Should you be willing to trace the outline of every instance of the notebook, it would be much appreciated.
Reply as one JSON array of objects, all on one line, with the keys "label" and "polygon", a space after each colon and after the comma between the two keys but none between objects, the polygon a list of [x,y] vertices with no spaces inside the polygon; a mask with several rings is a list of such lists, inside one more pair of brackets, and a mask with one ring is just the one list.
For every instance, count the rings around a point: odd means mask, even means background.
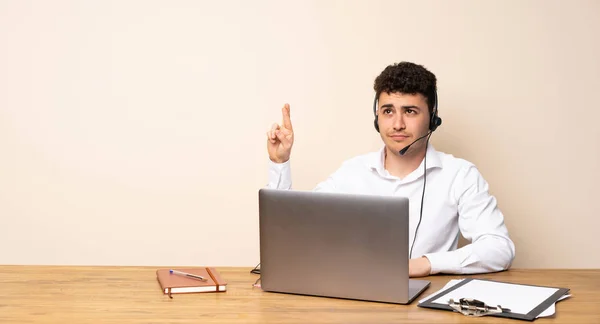
[{"label": "notebook", "polygon": [[158,269],[156,272],[158,282],[164,294],[168,294],[172,299],[171,294],[186,293],[217,292],[225,292],[227,288],[227,282],[223,279],[215,268],[209,267],[201,267],[197,268],[173,268],[173,270],[207,278],[203,281],[173,273],[171,273],[170,269]]}]

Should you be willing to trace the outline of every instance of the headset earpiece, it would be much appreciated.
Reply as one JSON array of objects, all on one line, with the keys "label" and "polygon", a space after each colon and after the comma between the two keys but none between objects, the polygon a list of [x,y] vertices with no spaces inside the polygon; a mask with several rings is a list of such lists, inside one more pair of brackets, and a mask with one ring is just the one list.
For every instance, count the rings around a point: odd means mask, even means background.
[{"label": "headset earpiece", "polygon": [[373,108],[374,118],[375,116],[374,122],[374,126],[377,132],[379,132],[378,118],[377,111],[377,104],[378,94],[376,94],[374,99]]},{"label": "headset earpiece", "polygon": [[442,121],[443,120],[439,117],[434,115],[431,119],[429,128],[431,132],[433,132],[441,125]]},{"label": "headset earpiece", "polygon": [[433,132],[442,124],[442,120],[438,115],[438,108],[437,110],[438,104],[437,92],[438,91],[434,90],[435,100],[434,106],[430,121],[429,128],[431,132]]}]

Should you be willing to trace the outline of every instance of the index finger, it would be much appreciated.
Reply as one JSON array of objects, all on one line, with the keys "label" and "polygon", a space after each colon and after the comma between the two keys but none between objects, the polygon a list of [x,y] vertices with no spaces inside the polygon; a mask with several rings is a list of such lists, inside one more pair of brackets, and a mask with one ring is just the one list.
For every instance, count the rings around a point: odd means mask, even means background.
[{"label": "index finger", "polygon": [[289,104],[285,104],[283,108],[282,107],[283,122],[283,126],[288,129],[291,130],[293,129],[292,126],[290,115],[290,108]]}]

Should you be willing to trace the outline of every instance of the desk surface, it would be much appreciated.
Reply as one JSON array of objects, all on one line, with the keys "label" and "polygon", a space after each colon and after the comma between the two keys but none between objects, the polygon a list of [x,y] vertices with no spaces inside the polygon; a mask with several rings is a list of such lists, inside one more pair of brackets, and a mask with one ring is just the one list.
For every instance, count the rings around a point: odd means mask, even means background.
[{"label": "desk surface", "polygon": [[[250,268],[218,268],[222,275],[229,283],[227,293],[215,293],[179,294],[170,299],[161,293],[155,274],[156,267],[90,267],[68,266],[0,266],[0,323],[246,323],[461,323],[512,323],[524,321],[490,317],[472,318],[453,312],[418,308],[416,301],[409,305],[398,305],[264,292],[251,286],[259,276],[249,273]],[[469,276],[476,278],[485,278],[537,285],[551,285],[570,288],[572,297],[557,304],[555,317],[538,319],[534,322],[551,323],[600,323],[600,270],[513,270],[499,273]],[[444,286],[449,280],[462,277],[438,275],[426,278],[433,283],[419,298],[424,297]]]}]

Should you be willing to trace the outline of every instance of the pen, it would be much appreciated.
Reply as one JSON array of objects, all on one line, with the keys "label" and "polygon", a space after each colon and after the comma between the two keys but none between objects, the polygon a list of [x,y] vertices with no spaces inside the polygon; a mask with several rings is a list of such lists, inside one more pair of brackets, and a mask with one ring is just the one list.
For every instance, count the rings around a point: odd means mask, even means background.
[{"label": "pen", "polygon": [[203,281],[207,281],[207,279],[201,276],[184,272],[170,269],[172,270],[168,271],[172,274],[180,275],[183,276],[199,280]]}]

